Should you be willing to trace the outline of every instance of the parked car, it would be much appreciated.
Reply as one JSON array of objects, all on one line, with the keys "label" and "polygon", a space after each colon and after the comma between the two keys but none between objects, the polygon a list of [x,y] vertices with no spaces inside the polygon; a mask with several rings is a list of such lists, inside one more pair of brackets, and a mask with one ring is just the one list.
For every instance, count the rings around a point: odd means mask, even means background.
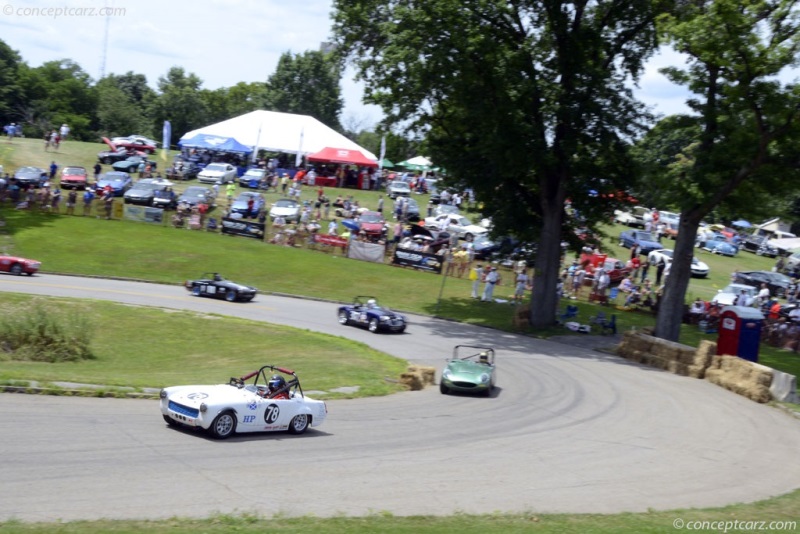
[{"label": "parked car", "polygon": [[786,264],[785,268],[787,272],[792,272],[797,269],[800,269],[800,250],[788,256],[786,260]]},{"label": "parked car", "polygon": [[246,191],[239,194],[232,204],[231,207],[231,213],[238,213],[245,217],[254,217],[257,213],[250,213],[249,207],[249,201],[252,199],[254,203],[254,208],[258,206],[259,202],[263,204],[264,200],[262,194],[254,191]]},{"label": "parked car", "polygon": [[663,247],[658,238],[651,232],[640,230],[630,230],[621,232],[619,241],[619,245],[628,248],[633,248],[634,245],[639,245],[641,254],[648,254],[654,250],[662,249]]},{"label": "parked car", "polygon": [[247,187],[255,189],[261,187],[264,182],[267,172],[265,169],[255,168],[250,168],[243,175],[238,178],[238,182],[241,187]]},{"label": "parked car", "polygon": [[343,325],[353,325],[365,327],[371,332],[376,333],[383,331],[402,333],[406,328],[406,317],[378,304],[374,297],[364,296],[356,296],[351,304],[338,307],[337,315],[339,323]]},{"label": "parked car", "polygon": [[788,289],[792,283],[792,279],[781,273],[766,271],[741,271],[736,274],[736,282],[760,289],[762,284],[766,284],[772,296],[781,297],[785,297]]},{"label": "parked car", "polygon": [[204,273],[200,279],[186,281],[183,286],[195,296],[200,296],[223,299],[229,302],[239,301],[248,302],[252,300],[256,295],[258,290],[254,287],[240,284],[225,279],[217,273]]},{"label": "parked car", "polygon": [[390,181],[387,187],[387,193],[390,198],[394,199],[399,196],[405,196],[407,197],[411,195],[411,191],[410,187],[408,183],[400,180]]},{"label": "parked car", "polygon": [[166,177],[171,180],[184,181],[197,178],[200,170],[196,163],[189,161],[185,161],[179,160],[166,171]]},{"label": "parked car", "polygon": [[768,243],[769,240],[767,236],[759,235],[750,235],[743,240],[741,246],[743,250],[755,253],[756,255],[774,258],[778,256],[779,252],[777,248]]},{"label": "parked car", "polygon": [[659,222],[663,223],[667,225],[671,224],[675,224],[675,225],[679,224],[680,219],[680,215],[681,214],[667,211],[659,211]]},{"label": "parked car", "polygon": [[[188,427],[206,430],[214,438],[225,439],[237,433],[286,431],[291,434],[303,434],[308,428],[321,425],[327,417],[326,403],[305,396],[295,371],[272,365],[265,365],[258,370],[239,377],[232,377],[227,384],[174,386],[162,389],[160,393],[160,408],[163,419],[169,427]],[[245,384],[251,378],[255,378],[252,384]]]},{"label": "parked car", "polygon": [[132,187],[133,183],[131,176],[128,173],[115,171],[111,171],[101,175],[94,186],[98,195],[102,194],[106,187],[111,187],[114,196],[118,197],[122,196]]},{"label": "parked car", "polygon": [[[648,262],[652,265],[656,265],[662,258],[666,264],[672,263],[674,251],[669,249],[659,249],[651,252],[648,256]],[[707,277],[710,271],[709,266],[697,258],[693,256],[691,266],[691,273],[693,277],[703,278]]]},{"label": "parked car", "polygon": [[632,208],[631,213],[634,218],[633,222],[629,223],[629,226],[636,227],[645,228],[646,222],[652,221],[652,210],[648,208],[640,206],[636,206]]},{"label": "parked car", "polygon": [[127,172],[132,174],[136,172],[141,164],[150,165],[152,171],[156,170],[157,166],[157,162],[150,160],[143,156],[136,155],[134,156],[130,156],[124,160],[116,162],[112,164],[112,169],[116,171]]},{"label": "parked car", "polygon": [[736,299],[741,293],[743,291],[750,297],[754,299],[757,293],[756,288],[743,284],[733,283],[718,291],[718,293],[712,298],[711,303],[720,305],[721,306],[729,306],[734,305]]},{"label": "parked car", "polygon": [[269,212],[270,220],[274,221],[276,217],[281,216],[288,222],[299,222],[301,206],[295,199],[278,199],[272,206]]},{"label": "parked car", "polygon": [[[491,239],[487,235],[483,234],[474,237],[471,243],[475,259],[484,260],[491,259],[494,254],[500,250],[500,244]],[[469,245],[469,241],[462,244],[462,248],[466,249]]]},{"label": "parked car", "polygon": [[623,224],[629,226],[636,226],[637,220],[631,212],[620,210],[614,210],[614,217],[613,221],[616,223]]},{"label": "parked car", "polygon": [[122,161],[126,159],[131,156],[137,155],[135,151],[133,151],[123,148],[121,148],[116,150],[102,151],[98,153],[98,159],[101,163],[106,164],[112,164],[116,162]]},{"label": "parked car", "polygon": [[373,211],[365,211],[359,215],[358,220],[360,231],[362,231],[369,236],[385,236],[388,232],[389,227],[385,219],[381,213]]},{"label": "parked car", "polygon": [[406,201],[407,205],[406,210],[406,217],[408,221],[414,223],[420,221],[420,210],[419,206],[417,202],[414,198],[407,198]]},{"label": "parked car", "polygon": [[433,208],[432,215],[434,217],[445,214],[449,214],[462,215],[458,207],[454,205],[450,204],[439,204]]},{"label": "parked car", "polygon": [[466,239],[480,235],[487,234],[488,230],[481,226],[472,223],[467,218],[460,215],[452,214],[445,214],[434,217],[426,217],[424,224],[428,229],[446,231],[452,234],[457,234],[459,238]]},{"label": "parked car", "polygon": [[698,240],[697,246],[702,249],[713,253],[732,257],[738,255],[738,247],[728,241],[724,235],[717,233],[710,237],[705,237],[704,240]]},{"label": "parked car", "polygon": [[144,179],[136,182],[133,185],[123,196],[124,202],[126,204],[134,204],[152,206],[155,195],[155,191],[159,190],[163,190],[168,186],[153,183],[150,179]]},{"label": "parked car", "polygon": [[216,198],[212,189],[201,186],[189,186],[178,198],[178,204],[184,203],[190,206],[194,206],[198,204],[204,203],[211,207],[215,205]]},{"label": "parked car", "polygon": [[495,386],[495,352],[493,348],[477,346],[457,345],[454,349],[452,358],[448,359],[445,367],[442,372],[440,383],[440,393],[447,394],[452,392],[475,393],[488,397],[490,396]]},{"label": "parked car", "polygon": [[18,276],[22,274],[26,274],[30,276],[38,272],[41,266],[41,262],[34,260],[14,256],[0,255],[0,272],[6,272]]},{"label": "parked car", "polygon": [[200,171],[197,178],[199,182],[204,183],[220,184],[233,183],[236,181],[238,173],[236,167],[227,163],[210,163]]},{"label": "parked car", "polygon": [[178,202],[178,195],[169,187],[162,188],[156,188],[153,192],[152,206],[157,208],[166,209],[176,209]]},{"label": "parked car", "polygon": [[31,185],[37,188],[41,186],[48,181],[48,173],[44,169],[31,166],[25,166],[17,169],[14,174],[14,178],[19,186],[23,186],[27,187]]},{"label": "parked car", "polygon": [[85,189],[88,185],[88,178],[86,169],[82,167],[69,166],[63,168],[59,186],[63,189]]},{"label": "parked car", "polygon": [[677,240],[679,229],[679,224],[671,222],[665,224],[662,230],[661,236],[674,240]]},{"label": "parked car", "polygon": [[602,267],[609,276],[611,284],[618,283],[632,272],[632,268],[628,267],[626,263],[616,258],[610,258],[601,254],[587,254],[585,253],[580,256],[579,263],[585,266],[586,280],[593,280],[597,270]]},{"label": "parked car", "polygon": [[[127,137],[116,137],[110,140],[110,143],[118,148],[138,151],[150,154],[154,153],[157,148],[157,142],[141,136],[129,136]],[[106,141],[105,137],[103,140]]]}]

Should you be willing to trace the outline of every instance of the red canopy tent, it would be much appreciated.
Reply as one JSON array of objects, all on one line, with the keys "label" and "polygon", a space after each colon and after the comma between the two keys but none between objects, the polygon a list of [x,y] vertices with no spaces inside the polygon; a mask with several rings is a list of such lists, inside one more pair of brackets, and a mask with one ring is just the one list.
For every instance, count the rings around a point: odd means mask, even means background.
[{"label": "red canopy tent", "polygon": [[359,151],[353,150],[327,147],[316,153],[309,155],[305,158],[309,161],[314,161],[341,164],[351,164],[366,167],[378,167],[377,161],[370,160]]}]

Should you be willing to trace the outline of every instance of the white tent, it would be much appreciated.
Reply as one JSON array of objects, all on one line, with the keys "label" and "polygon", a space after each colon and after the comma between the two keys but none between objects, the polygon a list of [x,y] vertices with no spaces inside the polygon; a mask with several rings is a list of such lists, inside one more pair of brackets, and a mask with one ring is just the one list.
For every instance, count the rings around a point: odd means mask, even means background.
[{"label": "white tent", "polygon": [[186,133],[181,139],[189,139],[199,134],[205,134],[233,138],[240,143],[247,146],[274,152],[312,154],[329,147],[361,151],[368,159],[377,160],[375,155],[311,116],[284,113],[258,110]]}]

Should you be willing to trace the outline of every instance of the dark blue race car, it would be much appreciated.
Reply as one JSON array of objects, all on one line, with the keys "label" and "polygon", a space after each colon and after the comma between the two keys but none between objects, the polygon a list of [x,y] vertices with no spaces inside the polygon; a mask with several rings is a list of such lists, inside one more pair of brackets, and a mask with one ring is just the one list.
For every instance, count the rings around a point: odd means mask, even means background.
[{"label": "dark blue race car", "polygon": [[379,305],[374,297],[364,296],[356,296],[352,304],[348,305],[340,306],[338,310],[338,319],[340,324],[367,327],[371,332],[376,333],[380,331],[385,331],[401,333],[405,330],[407,323],[405,317],[385,307]]}]

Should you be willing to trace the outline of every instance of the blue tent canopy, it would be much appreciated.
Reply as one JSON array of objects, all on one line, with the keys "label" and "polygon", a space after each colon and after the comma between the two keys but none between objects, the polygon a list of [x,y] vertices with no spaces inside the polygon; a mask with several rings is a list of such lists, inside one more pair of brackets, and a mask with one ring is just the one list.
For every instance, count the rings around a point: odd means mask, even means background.
[{"label": "blue tent canopy", "polygon": [[187,148],[199,148],[223,152],[248,153],[252,153],[252,148],[246,146],[239,143],[236,139],[206,134],[199,134],[187,140],[180,140],[178,144],[182,147]]}]

